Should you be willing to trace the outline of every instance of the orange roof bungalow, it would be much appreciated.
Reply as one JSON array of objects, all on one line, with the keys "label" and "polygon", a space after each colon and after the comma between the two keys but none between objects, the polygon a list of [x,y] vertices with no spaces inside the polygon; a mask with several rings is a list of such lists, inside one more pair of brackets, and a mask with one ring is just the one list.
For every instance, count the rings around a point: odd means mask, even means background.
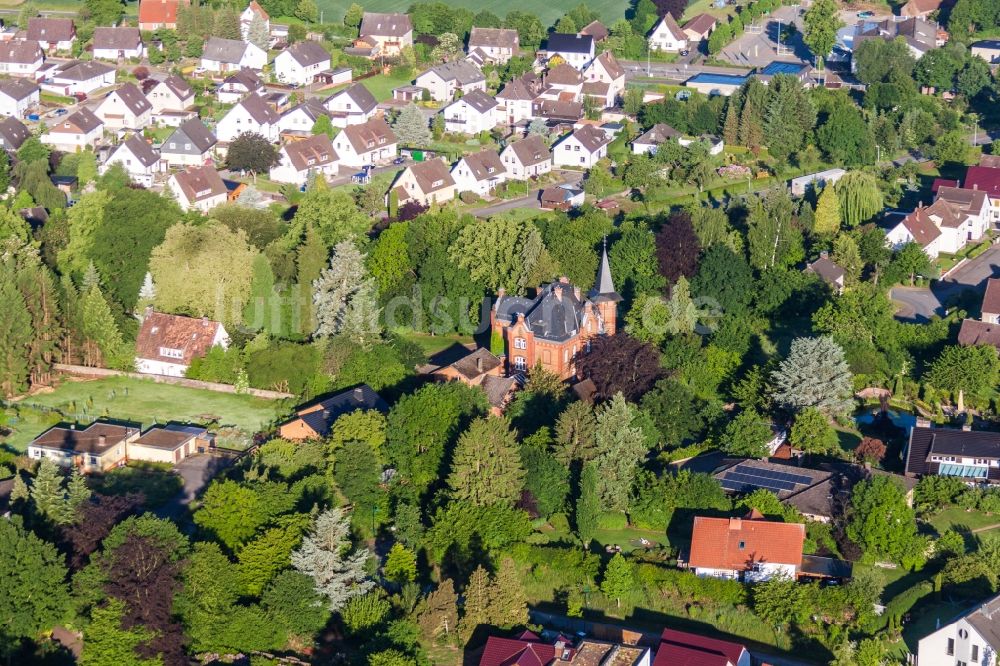
[{"label": "orange roof bungalow", "polygon": [[126,460],[126,449],[128,444],[135,441],[140,436],[140,429],[134,425],[97,421],[80,430],[74,425],[56,425],[37,437],[28,445],[27,456],[35,461],[46,458],[63,467],[76,468],[85,473],[104,472],[124,464]]},{"label": "orange roof bungalow", "polygon": [[688,565],[697,576],[742,579],[747,582],[757,582],[776,577],[797,578],[802,567],[805,524],[765,521],[761,514],[755,510],[743,518],[717,518],[698,516],[694,521]]},{"label": "orange roof bungalow", "polygon": [[329,434],[332,424],[341,416],[359,410],[377,410],[384,413],[388,411],[388,404],[368,384],[363,384],[350,390],[334,395],[298,409],[295,417],[279,426],[279,437],[292,441],[302,441],[322,438]]}]

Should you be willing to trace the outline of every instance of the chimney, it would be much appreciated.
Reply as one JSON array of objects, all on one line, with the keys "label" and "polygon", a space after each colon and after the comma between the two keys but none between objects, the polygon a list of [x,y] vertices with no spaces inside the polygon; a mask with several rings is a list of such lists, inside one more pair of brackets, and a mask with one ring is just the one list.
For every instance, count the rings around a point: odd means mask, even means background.
[{"label": "chimney", "polygon": [[931,428],[931,420],[924,418],[917,418],[915,423],[916,427],[927,428]]},{"label": "chimney", "polygon": [[356,387],[353,391],[354,398],[359,401],[363,399],[363,391],[361,387]]},{"label": "chimney", "polygon": [[483,369],[482,358],[481,356],[478,356],[476,360],[477,371],[481,373]]},{"label": "chimney", "polygon": [[574,296],[577,300],[581,300],[582,296],[580,288],[576,286],[574,286]]},{"label": "chimney", "polygon": [[330,422],[331,413],[329,409],[325,408],[322,411],[323,420],[326,422]]},{"label": "chimney", "polygon": [[563,289],[561,286],[557,286],[553,291],[557,299],[557,300],[561,302],[563,298]]},{"label": "chimney", "polygon": [[828,251],[826,250],[824,250],[820,252],[820,258],[825,259],[829,258],[828,257]]},{"label": "chimney", "polygon": [[106,445],[106,435],[102,434],[98,436],[98,446],[102,446]]},{"label": "chimney", "polygon": [[974,190],[978,190],[978,183],[973,183],[972,189]]},{"label": "chimney", "polygon": [[202,319],[202,325],[205,327],[207,327],[209,323],[207,316],[203,316]]},{"label": "chimney", "polygon": [[729,525],[729,530],[736,531],[741,530],[742,526],[742,518],[730,518]]},{"label": "chimney", "polygon": [[564,284],[569,284],[569,281],[567,276],[561,276],[559,279],[559,283]]}]

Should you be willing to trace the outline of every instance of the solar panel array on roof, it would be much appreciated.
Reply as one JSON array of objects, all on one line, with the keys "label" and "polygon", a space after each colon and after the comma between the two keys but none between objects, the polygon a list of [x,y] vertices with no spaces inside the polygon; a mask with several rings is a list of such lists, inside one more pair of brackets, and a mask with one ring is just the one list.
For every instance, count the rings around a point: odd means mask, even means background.
[{"label": "solar panel array on roof", "polygon": [[739,492],[761,488],[770,490],[776,493],[795,490],[797,485],[808,485],[812,483],[812,477],[781,471],[759,469],[744,465],[737,465],[725,473],[721,481],[722,487],[727,490]]}]

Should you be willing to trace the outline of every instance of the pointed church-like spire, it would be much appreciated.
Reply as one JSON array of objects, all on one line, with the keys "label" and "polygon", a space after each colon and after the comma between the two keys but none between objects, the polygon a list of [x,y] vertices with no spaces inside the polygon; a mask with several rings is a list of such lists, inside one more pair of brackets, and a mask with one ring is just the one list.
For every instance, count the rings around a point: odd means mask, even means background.
[{"label": "pointed church-like spire", "polygon": [[592,300],[596,301],[603,300],[609,300],[617,302],[623,300],[621,296],[616,292],[613,281],[607,251],[606,238],[605,236],[602,246],[602,253],[596,281],[594,287],[589,294]]}]

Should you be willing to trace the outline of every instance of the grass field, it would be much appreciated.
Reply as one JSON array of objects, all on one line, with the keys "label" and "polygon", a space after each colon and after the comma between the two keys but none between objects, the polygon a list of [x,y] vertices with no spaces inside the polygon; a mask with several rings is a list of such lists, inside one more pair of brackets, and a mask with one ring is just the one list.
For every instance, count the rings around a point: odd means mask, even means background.
[{"label": "grass field", "polygon": [[[537,14],[543,25],[548,26],[553,24],[565,13],[579,4],[580,0],[559,0],[547,3],[539,3],[532,0],[511,0],[502,4],[487,8],[502,17],[507,13],[515,10]],[[585,3],[587,7],[596,13],[609,25],[616,19],[623,17],[628,4],[622,0],[596,0]],[[340,22],[352,0],[317,0],[318,8],[324,13],[325,22]],[[406,12],[413,0],[373,0],[364,3],[365,10],[371,12]],[[484,8],[483,4],[477,0],[443,0],[445,4],[455,7],[464,7],[476,12]]]},{"label": "grass field", "polygon": [[52,392],[30,396],[18,404],[29,407],[33,406],[59,410],[51,419],[26,417],[12,424],[12,433],[4,443],[20,451],[53,420],[88,421],[101,417],[106,417],[140,422],[144,428],[154,423],[163,423],[168,421],[197,422],[217,421],[220,426],[231,426],[249,434],[269,424],[288,409],[284,402],[260,399],[249,396],[222,393],[167,384],[159,384],[149,380],[116,377],[90,381],[67,381]]},{"label": "grass field", "polygon": [[379,102],[383,102],[392,98],[392,90],[397,87],[411,83],[413,78],[413,72],[407,69],[403,69],[399,74],[395,71],[387,75],[379,75],[361,80],[361,82],[372,94]]},{"label": "grass field", "polygon": [[1000,525],[1000,515],[990,515],[977,511],[967,511],[961,507],[949,507],[939,512],[928,522],[940,533],[948,529],[959,531],[971,531]]}]

